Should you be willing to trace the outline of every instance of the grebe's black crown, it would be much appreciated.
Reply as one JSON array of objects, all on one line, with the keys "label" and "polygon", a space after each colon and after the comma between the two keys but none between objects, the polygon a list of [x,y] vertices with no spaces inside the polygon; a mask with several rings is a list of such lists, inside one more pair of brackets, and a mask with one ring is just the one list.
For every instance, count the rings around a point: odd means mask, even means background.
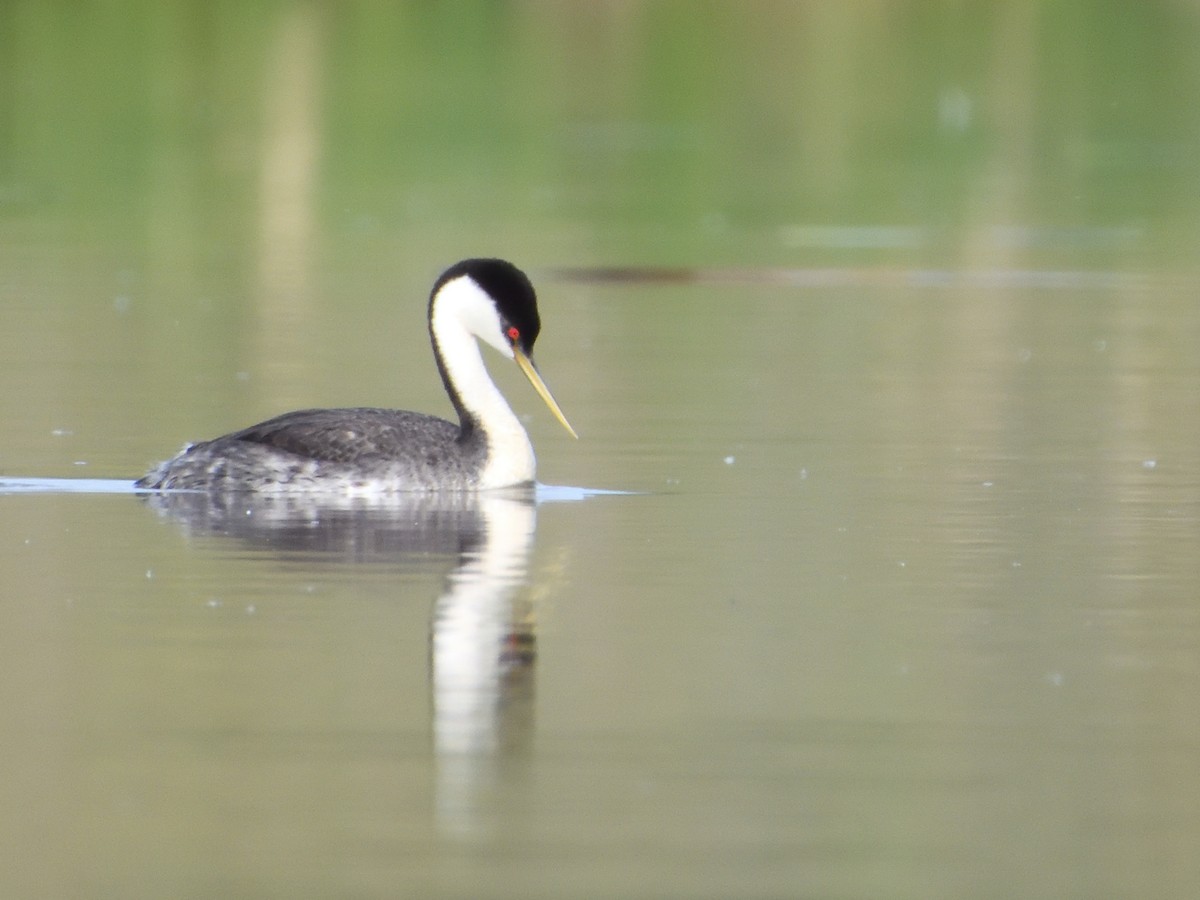
[{"label": "grebe's black crown", "polygon": [[518,329],[520,347],[528,356],[532,351],[533,345],[540,331],[540,322],[534,288],[525,273],[508,261],[495,258],[474,258],[460,261],[443,272],[435,282],[431,295],[431,301],[445,284],[459,277],[468,277],[481,287],[494,301],[505,328],[514,327]]}]

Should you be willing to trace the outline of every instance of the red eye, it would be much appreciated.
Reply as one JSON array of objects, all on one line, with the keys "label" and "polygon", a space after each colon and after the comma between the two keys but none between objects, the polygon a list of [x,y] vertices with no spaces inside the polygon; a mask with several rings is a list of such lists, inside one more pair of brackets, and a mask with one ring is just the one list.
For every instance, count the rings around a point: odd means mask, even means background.
[{"label": "red eye", "polygon": [[518,328],[514,327],[509,327],[506,332],[509,339],[514,342],[518,340],[520,336],[520,332]]}]

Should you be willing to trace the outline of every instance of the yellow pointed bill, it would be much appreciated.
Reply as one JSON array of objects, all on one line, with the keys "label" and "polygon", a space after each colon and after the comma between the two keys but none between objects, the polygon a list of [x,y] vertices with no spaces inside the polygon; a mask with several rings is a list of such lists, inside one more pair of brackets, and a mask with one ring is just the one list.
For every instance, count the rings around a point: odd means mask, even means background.
[{"label": "yellow pointed bill", "polygon": [[578,435],[567,420],[538,372],[531,359],[523,353],[519,347],[513,346],[515,360],[535,390],[547,405],[557,419],[572,436],[578,439]]}]

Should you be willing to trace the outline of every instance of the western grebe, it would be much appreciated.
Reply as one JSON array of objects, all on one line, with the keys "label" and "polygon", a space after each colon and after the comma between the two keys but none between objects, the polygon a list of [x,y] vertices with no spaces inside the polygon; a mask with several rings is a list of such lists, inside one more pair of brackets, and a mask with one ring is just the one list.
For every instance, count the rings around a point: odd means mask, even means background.
[{"label": "western grebe", "polygon": [[531,483],[535,475],[535,458],[527,433],[487,373],[476,337],[516,362],[557,419],[572,436],[577,436],[535,368],[531,353],[540,328],[535,292],[525,273],[501,259],[468,259],[451,266],[435,281],[428,305],[428,329],[438,369],[460,424],[410,411],[371,408],[315,409],[287,413],[222,437],[189,445],[136,482],[140,488],[233,491],[329,491],[361,494],[440,490],[479,490]]}]

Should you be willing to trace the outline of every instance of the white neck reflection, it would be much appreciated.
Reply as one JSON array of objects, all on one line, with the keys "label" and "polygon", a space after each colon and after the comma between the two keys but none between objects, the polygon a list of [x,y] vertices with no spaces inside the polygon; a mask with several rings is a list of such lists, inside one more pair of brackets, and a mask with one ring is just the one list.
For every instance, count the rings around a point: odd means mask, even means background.
[{"label": "white neck reflection", "polygon": [[528,741],[532,727],[532,665],[535,652],[532,607],[514,603],[518,590],[525,584],[536,523],[535,507],[530,500],[488,495],[479,498],[483,524],[482,541],[463,555],[463,565],[448,577],[447,589],[434,608],[432,642],[433,727],[437,769],[436,810],[439,827],[451,834],[467,836],[480,831],[484,818],[478,804],[489,794],[500,757]]}]

